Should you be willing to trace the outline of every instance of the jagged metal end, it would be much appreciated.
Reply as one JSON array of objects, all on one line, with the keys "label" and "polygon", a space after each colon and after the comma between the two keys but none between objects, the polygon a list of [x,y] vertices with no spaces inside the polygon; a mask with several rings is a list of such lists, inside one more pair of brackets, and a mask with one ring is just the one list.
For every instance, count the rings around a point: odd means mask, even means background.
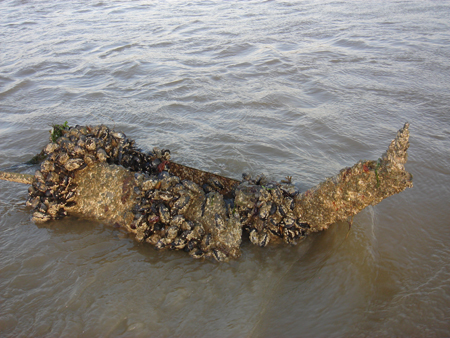
[{"label": "jagged metal end", "polygon": [[381,158],[375,161],[360,161],[350,168],[342,169],[338,175],[332,177],[315,187],[296,197],[295,202],[295,214],[309,224],[312,232],[320,231],[326,229],[335,222],[347,220],[368,206],[377,204],[386,198],[413,186],[412,179],[412,174],[406,171],[404,166],[407,160],[407,150],[409,146],[409,123],[405,123],[404,127],[398,131],[397,135]]}]

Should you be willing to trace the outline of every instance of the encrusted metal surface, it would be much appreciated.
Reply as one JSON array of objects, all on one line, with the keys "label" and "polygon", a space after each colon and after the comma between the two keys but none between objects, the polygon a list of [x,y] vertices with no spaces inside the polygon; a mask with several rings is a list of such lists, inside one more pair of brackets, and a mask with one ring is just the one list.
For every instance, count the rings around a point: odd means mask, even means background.
[{"label": "encrusted metal surface", "polygon": [[190,180],[194,182],[201,187],[205,184],[212,183],[218,185],[217,191],[223,195],[227,197],[232,195],[234,190],[240,182],[236,180],[204,171],[186,166],[174,162],[170,162],[167,164],[169,169],[172,174],[181,178]]},{"label": "encrusted metal surface", "polygon": [[[295,244],[311,233],[327,229],[333,223],[348,219],[369,205],[375,205],[385,198],[412,186],[412,175],[405,171],[409,141],[409,123],[399,130],[386,152],[377,161],[360,161],[352,167],[343,169],[337,175],[302,193],[289,181],[271,182],[261,175],[253,179],[246,174],[242,182],[170,162],[170,151],[157,148],[147,154],[135,148],[133,140],[127,139],[124,134],[111,131],[106,126],[84,127],[79,126],[64,131],[57,141],[46,146],[45,151],[48,157],[34,175],[26,204],[34,209],[33,219],[36,223],[71,215],[95,219],[118,225],[135,235],[136,240],[154,245],[156,249],[184,250],[194,258],[209,257],[222,261],[239,257],[243,231],[247,232],[252,243],[262,247],[273,241],[280,239],[289,244]],[[30,178],[20,176],[27,184]]]},{"label": "encrusted metal surface", "polygon": [[397,136],[391,143],[388,149],[378,161],[360,161],[350,168],[342,169],[339,174],[326,180],[314,188],[309,190],[295,198],[295,214],[309,224],[313,231],[320,231],[328,228],[330,224],[347,219],[353,216],[369,205],[377,204],[386,198],[413,186],[411,174],[405,171],[404,165],[407,160],[407,150],[409,146],[409,124],[407,123],[398,131]]},{"label": "encrusted metal surface", "polygon": [[65,206],[65,210],[72,215],[88,218],[102,220],[125,227],[133,221],[134,215],[132,211],[137,195],[134,188],[138,186],[133,173],[121,166],[102,163],[97,164],[86,168],[80,171],[76,172],[73,182],[76,186],[76,192],[73,200],[75,203],[69,207]]},{"label": "encrusted metal surface", "polygon": [[4,180],[19,183],[28,184],[32,184],[34,179],[33,175],[17,173],[0,171],[0,180]]}]

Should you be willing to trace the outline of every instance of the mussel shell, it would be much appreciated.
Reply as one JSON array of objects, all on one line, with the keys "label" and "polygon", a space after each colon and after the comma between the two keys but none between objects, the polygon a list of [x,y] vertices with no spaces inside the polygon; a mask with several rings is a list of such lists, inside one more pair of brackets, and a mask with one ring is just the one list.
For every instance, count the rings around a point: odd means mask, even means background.
[{"label": "mussel shell", "polygon": [[40,198],[37,196],[33,197],[31,196],[27,199],[26,204],[26,206],[29,207],[33,208],[33,209],[37,207],[38,206],[40,202]]},{"label": "mussel shell", "polygon": [[285,217],[289,211],[288,212],[287,208],[282,204],[278,206],[278,210],[281,216]]},{"label": "mussel shell", "polygon": [[159,215],[161,222],[167,224],[170,222],[170,214],[169,210],[164,204],[160,204],[158,207]]},{"label": "mussel shell", "polygon": [[105,150],[102,148],[98,148],[96,154],[97,159],[101,162],[106,162],[108,158],[108,155],[107,155]]},{"label": "mussel shell", "polygon": [[207,180],[207,184],[211,186],[212,188],[216,190],[220,190],[224,189],[224,187],[222,183],[215,177],[211,177]]},{"label": "mussel shell", "polygon": [[85,148],[89,151],[95,151],[97,147],[96,140],[94,138],[90,137],[88,137],[85,142]]},{"label": "mussel shell", "polygon": [[277,209],[277,205],[275,203],[271,203],[271,207],[269,213],[269,215],[272,215],[276,213]]},{"label": "mussel shell", "polygon": [[283,196],[281,190],[278,188],[276,188],[271,190],[272,200],[277,204],[281,204],[283,200]]},{"label": "mussel shell", "polygon": [[73,171],[79,169],[81,166],[85,164],[83,159],[76,158],[74,159],[70,159],[64,164],[64,168],[68,171]]},{"label": "mussel shell", "polygon": [[42,162],[40,168],[41,168],[41,172],[45,172],[47,173],[55,170],[55,166],[53,162],[48,160],[46,160]]},{"label": "mussel shell", "polygon": [[55,152],[56,151],[60,148],[59,144],[55,143],[50,143],[44,148],[44,151],[46,154],[50,154]]},{"label": "mussel shell", "polygon": [[73,152],[75,156],[82,157],[83,157],[85,153],[85,149],[81,147],[78,145],[77,144],[74,148]]},{"label": "mussel shell", "polygon": [[180,213],[184,213],[184,212],[190,201],[190,196],[186,194],[187,195],[182,195],[176,200],[174,204],[174,208],[178,209]]},{"label": "mussel shell", "polygon": [[179,229],[178,226],[170,226],[166,231],[166,238],[167,238],[171,240],[175,239],[175,237],[177,237]]},{"label": "mussel shell", "polygon": [[193,192],[198,194],[202,194],[204,193],[202,189],[195,183],[189,180],[182,180],[181,183],[188,189]]},{"label": "mussel shell", "polygon": [[185,220],[181,225],[181,230],[184,231],[190,231],[194,228],[194,224],[193,222],[189,220]]},{"label": "mussel shell", "polygon": [[203,257],[203,253],[200,249],[196,248],[195,248],[189,252],[190,256],[193,258],[198,259]]},{"label": "mussel shell", "polygon": [[261,206],[259,208],[259,216],[261,219],[265,219],[269,216],[270,210],[271,212],[272,203],[270,203],[262,202]]},{"label": "mussel shell", "polygon": [[171,219],[170,224],[171,225],[179,227],[185,222],[185,218],[181,215],[177,215]]},{"label": "mussel shell", "polygon": [[292,228],[295,224],[295,219],[289,218],[291,217],[287,217],[283,219],[283,221],[285,228]]},{"label": "mussel shell", "polygon": [[50,219],[51,221],[51,216],[45,213],[37,211],[35,211],[32,216],[32,221],[36,223],[40,223],[49,221]]},{"label": "mussel shell", "polygon": [[220,261],[225,261],[227,258],[226,254],[221,251],[217,249],[213,249],[213,256],[217,261],[222,262]]},{"label": "mussel shell", "polygon": [[45,183],[46,180],[43,174],[40,170],[37,170],[34,175],[35,180],[42,183]]},{"label": "mussel shell", "polygon": [[187,243],[186,240],[181,237],[176,237],[172,243],[172,248],[176,249],[177,250],[181,250],[185,247]]}]

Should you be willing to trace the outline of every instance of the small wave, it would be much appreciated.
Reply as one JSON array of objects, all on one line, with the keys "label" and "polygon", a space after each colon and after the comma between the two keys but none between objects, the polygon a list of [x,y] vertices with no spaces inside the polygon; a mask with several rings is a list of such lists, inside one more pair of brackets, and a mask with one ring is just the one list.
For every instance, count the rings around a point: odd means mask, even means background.
[{"label": "small wave", "polygon": [[16,81],[11,85],[7,87],[4,91],[0,92],[0,98],[6,97],[15,93],[23,89],[26,89],[32,87],[34,83],[31,80],[25,79],[24,80]]},{"label": "small wave", "polygon": [[118,53],[120,53],[128,49],[135,47],[140,45],[136,43],[130,43],[132,44],[127,44],[115,46],[109,49],[105,52],[99,56],[99,57],[103,59],[108,57],[113,54]]},{"label": "small wave", "polygon": [[216,53],[215,57],[217,58],[236,57],[248,56],[257,50],[256,46],[250,43],[238,43],[238,44],[227,46],[220,51]]},{"label": "small wave", "polygon": [[361,40],[345,39],[340,39],[334,43],[334,45],[342,47],[360,50],[373,48],[372,46],[368,45],[365,41]]}]

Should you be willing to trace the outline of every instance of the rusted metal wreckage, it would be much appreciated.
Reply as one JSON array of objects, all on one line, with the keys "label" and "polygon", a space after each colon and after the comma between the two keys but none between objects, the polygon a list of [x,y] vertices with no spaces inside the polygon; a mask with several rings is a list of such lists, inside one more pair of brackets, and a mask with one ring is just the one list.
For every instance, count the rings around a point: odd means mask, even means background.
[{"label": "rusted metal wreckage", "polygon": [[364,208],[412,186],[412,175],[405,170],[409,140],[409,124],[405,123],[382,157],[373,161],[360,161],[351,167],[342,169],[337,175],[304,192],[300,192],[290,181],[272,182],[261,176],[254,178],[244,175],[240,181],[181,165],[170,160],[170,151],[156,148],[146,154],[136,147],[133,140],[104,126],[57,126],[57,133],[53,133],[53,141],[43,149],[44,160],[34,175],[0,172],[0,179],[30,184],[26,205],[33,209],[32,221],[44,222],[70,215],[103,221],[122,228],[135,236],[136,240],[154,245],[159,250],[169,249],[186,251],[194,258],[211,257],[221,261],[239,257],[243,234],[247,232],[251,242],[262,247],[272,242],[280,241],[295,244],[310,234],[327,229],[333,223],[350,219]]}]

